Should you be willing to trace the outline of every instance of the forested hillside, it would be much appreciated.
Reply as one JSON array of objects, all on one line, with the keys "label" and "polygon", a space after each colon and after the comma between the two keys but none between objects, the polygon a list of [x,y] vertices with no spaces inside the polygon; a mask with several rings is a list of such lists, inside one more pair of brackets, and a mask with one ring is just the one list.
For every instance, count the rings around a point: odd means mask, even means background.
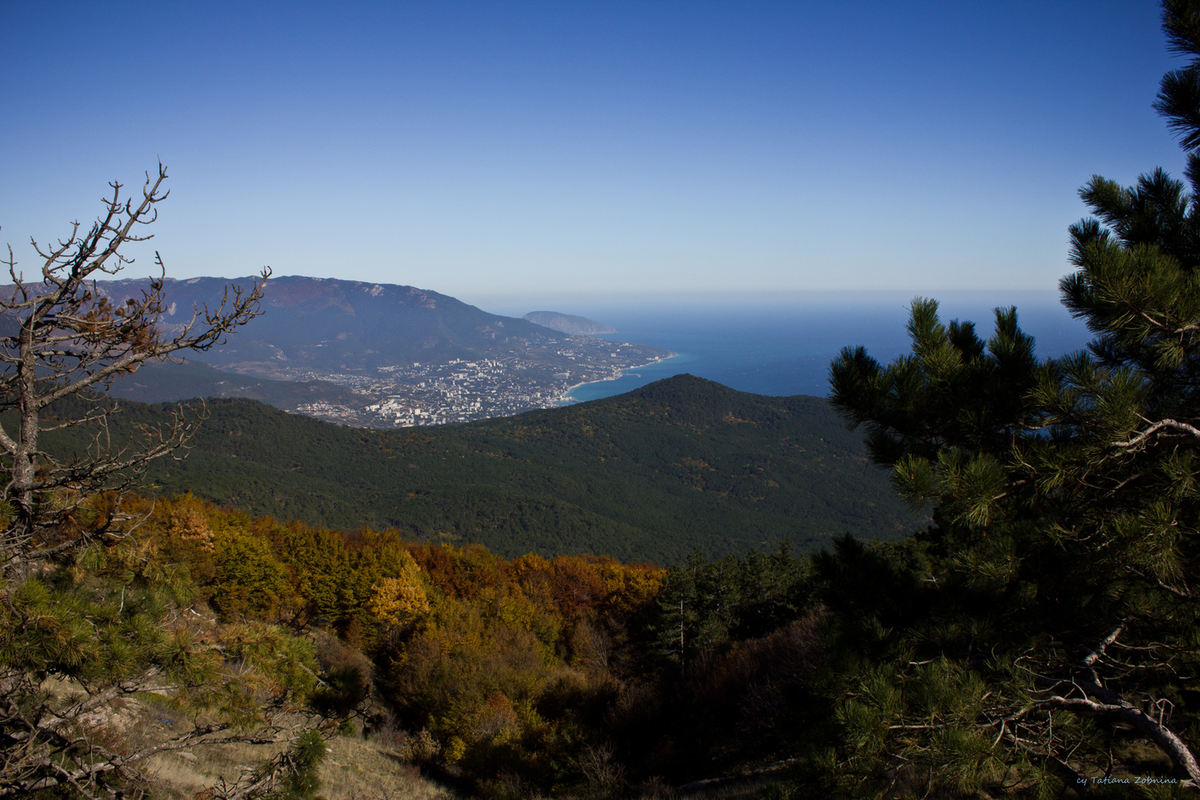
[{"label": "forested hillside", "polygon": [[[258,316],[261,280],[239,302],[170,340],[155,330],[163,286],[118,309],[89,291],[87,280],[165,196],[163,167],[135,209],[115,182],[102,220],[45,257],[43,296],[19,286],[3,305],[21,318],[19,331],[0,338],[0,452],[8,478],[0,511],[0,798],[208,797],[221,800],[399,797],[396,778],[373,773],[371,790],[320,784],[320,767],[341,737],[370,745],[375,755],[436,776],[462,797],[656,800],[691,796],[698,785],[741,785],[745,798],[1185,798],[1200,788],[1200,390],[1200,0],[1166,0],[1163,27],[1188,66],[1165,76],[1156,106],[1183,139],[1189,162],[1186,184],[1157,169],[1129,188],[1095,176],[1080,193],[1095,216],[1070,227],[1072,272],[1060,284],[1065,305],[1096,334],[1087,351],[1040,362],[1014,308],[997,308],[990,332],[941,316],[936,300],[913,301],[909,353],[886,364],[849,345],[831,366],[831,399],[757,397],[684,375],[608,400],[459,426],[384,432],[336,427],[236,399],[195,405],[204,423],[195,431],[168,406],[129,405],[118,415],[98,387],[152,359],[201,348]],[[904,515],[878,464],[907,502],[931,509],[927,520]],[[264,759],[233,758],[231,747],[270,743]],[[345,777],[366,772],[362,761],[336,764]],[[197,784],[162,777],[172,763]]]},{"label": "forested hillside", "polygon": [[[405,543],[395,533],[366,530],[345,534],[224,509],[187,495],[172,498],[127,497],[122,507],[139,518],[138,541],[94,548],[53,580],[60,604],[51,603],[47,583],[32,579],[1,614],[0,637],[9,652],[45,653],[55,626],[70,625],[71,642],[89,661],[122,649],[118,631],[146,621],[154,576],[167,571],[187,604],[141,636],[173,658],[198,658],[185,646],[217,648],[274,669],[266,688],[298,682],[283,711],[325,716],[324,738],[360,740],[359,755],[372,753],[436,776],[462,797],[515,798],[554,797],[594,798],[679,796],[672,787],[785,757],[813,714],[789,703],[817,673],[817,617],[806,604],[811,590],[806,562],[783,548],[773,553],[709,562],[696,556],[674,570],[589,556],[501,558],[481,547]],[[155,797],[190,798],[187,789],[237,777],[238,769],[217,744],[206,744],[172,689],[149,688],[94,716],[110,726],[136,719],[146,732],[104,731],[116,745],[138,743],[145,751],[123,783],[103,775],[99,787],[136,789]],[[354,761],[325,765],[323,786],[309,776],[305,794],[215,792],[215,797],[315,798],[406,797],[393,771]],[[235,681],[231,700],[251,707],[267,695],[262,686],[252,695]],[[23,796],[19,776],[0,776],[0,797]],[[88,608],[105,611],[105,627],[84,625]],[[346,776],[375,790],[364,795],[340,786]],[[159,751],[141,743],[157,736],[171,743]],[[100,516],[110,510],[102,500],[93,506]],[[124,599],[129,609],[107,607]]]},{"label": "forested hillside", "polygon": [[[465,425],[386,432],[346,428],[282,413],[261,404],[238,400],[212,400],[186,459],[157,461],[148,472],[148,490],[168,495],[186,491],[230,506],[336,528],[393,527],[415,540],[481,543],[501,555],[591,553],[676,564],[695,549],[710,556],[773,548],[786,539],[803,548],[817,547],[844,532],[870,538],[899,537],[920,523],[894,495],[883,472],[869,464],[858,436],[848,433],[824,400],[810,397],[773,398],[744,394],[692,376],[677,376],[620,397]],[[173,406],[128,405],[112,419],[126,425],[156,421]]]}]

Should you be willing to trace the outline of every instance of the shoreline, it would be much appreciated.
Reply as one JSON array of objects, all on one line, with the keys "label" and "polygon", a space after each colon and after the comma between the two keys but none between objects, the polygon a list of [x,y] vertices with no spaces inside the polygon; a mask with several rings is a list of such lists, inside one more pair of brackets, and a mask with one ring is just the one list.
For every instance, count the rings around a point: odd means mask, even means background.
[{"label": "shoreline", "polygon": [[670,360],[679,356],[676,352],[669,355],[657,358],[640,365],[618,369],[615,373],[607,377],[596,380],[583,381],[569,386],[559,394],[555,401],[556,405],[564,405],[583,402],[570,396],[572,392],[581,387],[589,385],[614,381],[620,379],[629,371],[641,369]]}]

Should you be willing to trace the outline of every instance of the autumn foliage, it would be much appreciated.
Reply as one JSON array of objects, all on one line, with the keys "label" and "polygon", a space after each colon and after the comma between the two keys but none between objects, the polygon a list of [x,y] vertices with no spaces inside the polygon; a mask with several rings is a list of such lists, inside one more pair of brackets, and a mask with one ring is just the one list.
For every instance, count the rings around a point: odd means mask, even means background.
[{"label": "autumn foliage", "polygon": [[189,573],[201,597],[225,624],[276,623],[302,633],[333,632],[343,652],[362,651],[370,660],[340,657],[325,668],[358,670],[362,684],[373,687],[375,701],[363,726],[392,725],[408,743],[404,755],[431,766],[454,769],[486,786],[562,787],[587,781],[579,762],[585,750],[603,743],[598,711],[646,668],[644,632],[667,573],[656,565],[624,565],[608,557],[576,556],[501,558],[481,547],[405,542],[397,531],[338,532],[217,507],[188,494],[169,499],[134,499],[136,510],[146,516],[142,539]]}]

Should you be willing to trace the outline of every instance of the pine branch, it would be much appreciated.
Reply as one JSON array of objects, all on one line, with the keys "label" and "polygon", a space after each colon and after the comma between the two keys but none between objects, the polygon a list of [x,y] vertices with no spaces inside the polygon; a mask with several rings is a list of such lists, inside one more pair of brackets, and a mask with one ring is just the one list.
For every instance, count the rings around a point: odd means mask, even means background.
[{"label": "pine branch", "polygon": [[1150,425],[1150,427],[1127,440],[1122,442],[1114,442],[1112,446],[1129,450],[1141,449],[1149,439],[1164,430],[1174,430],[1188,434],[1196,439],[1200,439],[1200,429],[1190,424],[1172,419],[1164,419]]},{"label": "pine branch", "polygon": [[1038,676],[1038,682],[1053,688],[1068,686],[1082,693],[1082,697],[1057,694],[1034,701],[1037,707],[1069,711],[1078,715],[1104,718],[1125,723],[1140,731],[1157,744],[1173,763],[1177,772],[1186,777],[1185,785],[1200,788],[1200,764],[1182,739],[1163,724],[1162,719],[1156,720],[1102,684],[1096,667],[1105,656],[1106,649],[1115,643],[1128,625],[1129,620],[1123,620],[1090,651],[1080,661],[1078,665],[1087,677],[1083,680],[1075,679],[1067,681]]}]

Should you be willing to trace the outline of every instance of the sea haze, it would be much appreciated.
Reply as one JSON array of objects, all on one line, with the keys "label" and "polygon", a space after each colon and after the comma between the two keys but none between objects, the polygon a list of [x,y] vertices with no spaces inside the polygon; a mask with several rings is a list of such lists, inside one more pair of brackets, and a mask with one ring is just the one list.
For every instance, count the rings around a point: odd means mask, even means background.
[{"label": "sea haze", "polygon": [[[677,358],[627,371],[620,379],[577,386],[568,397],[581,402],[617,395],[669,376],[688,372],[742,391],[775,396],[828,395],[828,369],[843,347],[861,345],[883,363],[911,350],[906,327],[911,297],[873,295],[740,299],[735,302],[669,299],[593,300],[544,300],[552,310],[579,315],[613,326],[618,330],[601,338],[652,345],[673,351]],[[982,339],[992,335],[995,306],[1016,305],[1021,327],[1036,338],[1038,357],[1057,356],[1083,348],[1090,337],[1083,323],[1072,318],[1051,293],[993,293],[953,294],[939,299],[943,323],[954,319],[973,320]],[[498,313],[520,314],[508,302]]]}]

